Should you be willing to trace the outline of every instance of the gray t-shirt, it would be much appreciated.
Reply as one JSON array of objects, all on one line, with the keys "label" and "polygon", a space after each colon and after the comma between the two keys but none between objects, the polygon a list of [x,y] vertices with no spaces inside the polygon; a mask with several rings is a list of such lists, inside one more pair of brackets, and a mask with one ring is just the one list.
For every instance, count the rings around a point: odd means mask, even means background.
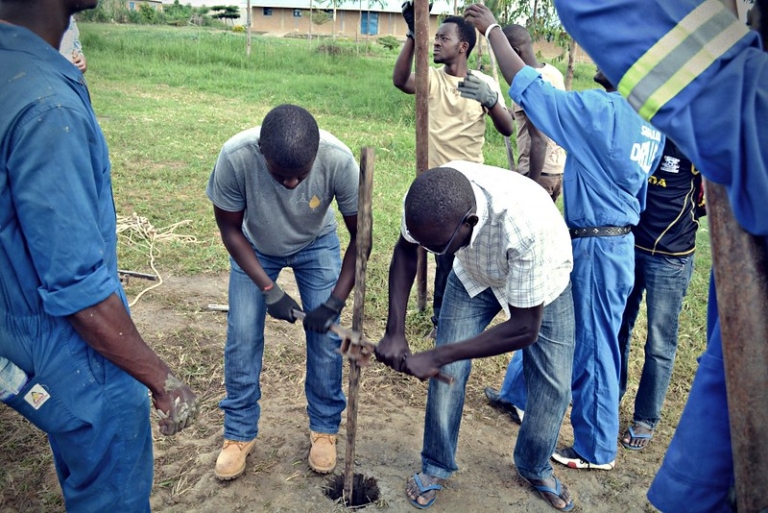
[{"label": "gray t-shirt", "polygon": [[306,247],[318,237],[329,233],[337,228],[331,203],[334,197],[342,216],[356,216],[358,205],[359,168],[349,148],[328,132],[320,129],[320,141],[317,156],[308,177],[292,190],[285,188],[270,175],[258,145],[260,132],[260,126],[238,133],[224,144],[208,183],[207,194],[214,205],[227,212],[245,211],[242,231],[261,253],[273,256],[291,255]]}]

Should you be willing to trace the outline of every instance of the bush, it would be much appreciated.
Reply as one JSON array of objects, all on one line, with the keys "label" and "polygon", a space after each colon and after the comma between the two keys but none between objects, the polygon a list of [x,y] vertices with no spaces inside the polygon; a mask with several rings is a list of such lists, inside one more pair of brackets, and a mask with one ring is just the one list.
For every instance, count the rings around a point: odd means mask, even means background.
[{"label": "bush", "polygon": [[378,38],[377,42],[389,50],[398,49],[401,45],[401,41],[397,38],[391,35],[389,35]]},{"label": "bush", "polygon": [[241,33],[245,32],[245,27],[242,25],[235,25],[232,27],[232,31],[237,33]]}]

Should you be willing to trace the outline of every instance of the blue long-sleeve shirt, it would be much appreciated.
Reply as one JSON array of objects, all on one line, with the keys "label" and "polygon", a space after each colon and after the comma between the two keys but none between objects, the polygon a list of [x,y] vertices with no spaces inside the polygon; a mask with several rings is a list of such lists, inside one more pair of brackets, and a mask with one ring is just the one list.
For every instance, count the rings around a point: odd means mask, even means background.
[{"label": "blue long-sleeve shirt", "polygon": [[639,117],[619,94],[596,89],[579,92],[567,92],[559,90],[546,83],[533,68],[526,66],[515,77],[509,91],[510,97],[523,108],[535,126],[567,151],[563,185],[566,224],[571,228],[599,226],[619,226],[636,225],[644,208],[648,176],[657,166],[663,146],[663,135]]},{"label": "blue long-sleeve shirt", "polygon": [[[114,292],[124,298],[117,274],[115,210],[112,195],[107,145],[92,109],[88,92],[80,72],[47,43],[27,29],[0,23],[0,136],[0,328],[10,330],[0,341],[0,349],[15,336],[40,336],[41,326],[59,323],[68,324],[63,318],[102,301]],[[15,332],[22,324],[26,333]]]},{"label": "blue long-sleeve shirt", "polygon": [[768,236],[768,56],[762,51],[758,34],[750,31],[717,0],[681,0],[673,2],[662,0],[615,0],[609,3],[586,0],[555,0],[562,24],[583,47],[638,111],[674,140],[707,179],[725,186],[737,221],[746,231],[764,238]]}]

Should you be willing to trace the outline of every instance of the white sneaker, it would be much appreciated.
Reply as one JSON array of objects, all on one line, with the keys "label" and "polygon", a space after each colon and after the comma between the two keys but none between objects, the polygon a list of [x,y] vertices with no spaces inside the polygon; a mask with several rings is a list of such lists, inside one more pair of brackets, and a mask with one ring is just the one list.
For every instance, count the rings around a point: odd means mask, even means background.
[{"label": "white sneaker", "polygon": [[572,447],[569,447],[555,452],[552,456],[552,459],[561,464],[573,469],[585,469],[608,470],[612,470],[615,466],[615,460],[604,464],[596,464],[586,461],[577,454]]}]

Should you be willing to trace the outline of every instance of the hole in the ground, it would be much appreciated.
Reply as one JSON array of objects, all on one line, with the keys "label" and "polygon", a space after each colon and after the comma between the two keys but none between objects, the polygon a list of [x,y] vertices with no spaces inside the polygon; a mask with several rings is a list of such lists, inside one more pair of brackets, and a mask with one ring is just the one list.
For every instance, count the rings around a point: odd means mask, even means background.
[{"label": "hole in the ground", "polygon": [[380,495],[380,491],[375,478],[369,477],[367,478],[361,474],[356,473],[353,477],[353,498],[343,497],[344,493],[344,475],[337,475],[331,478],[325,491],[325,495],[332,500],[336,501],[343,498],[343,502],[344,506],[354,508],[360,508],[379,501]]}]

